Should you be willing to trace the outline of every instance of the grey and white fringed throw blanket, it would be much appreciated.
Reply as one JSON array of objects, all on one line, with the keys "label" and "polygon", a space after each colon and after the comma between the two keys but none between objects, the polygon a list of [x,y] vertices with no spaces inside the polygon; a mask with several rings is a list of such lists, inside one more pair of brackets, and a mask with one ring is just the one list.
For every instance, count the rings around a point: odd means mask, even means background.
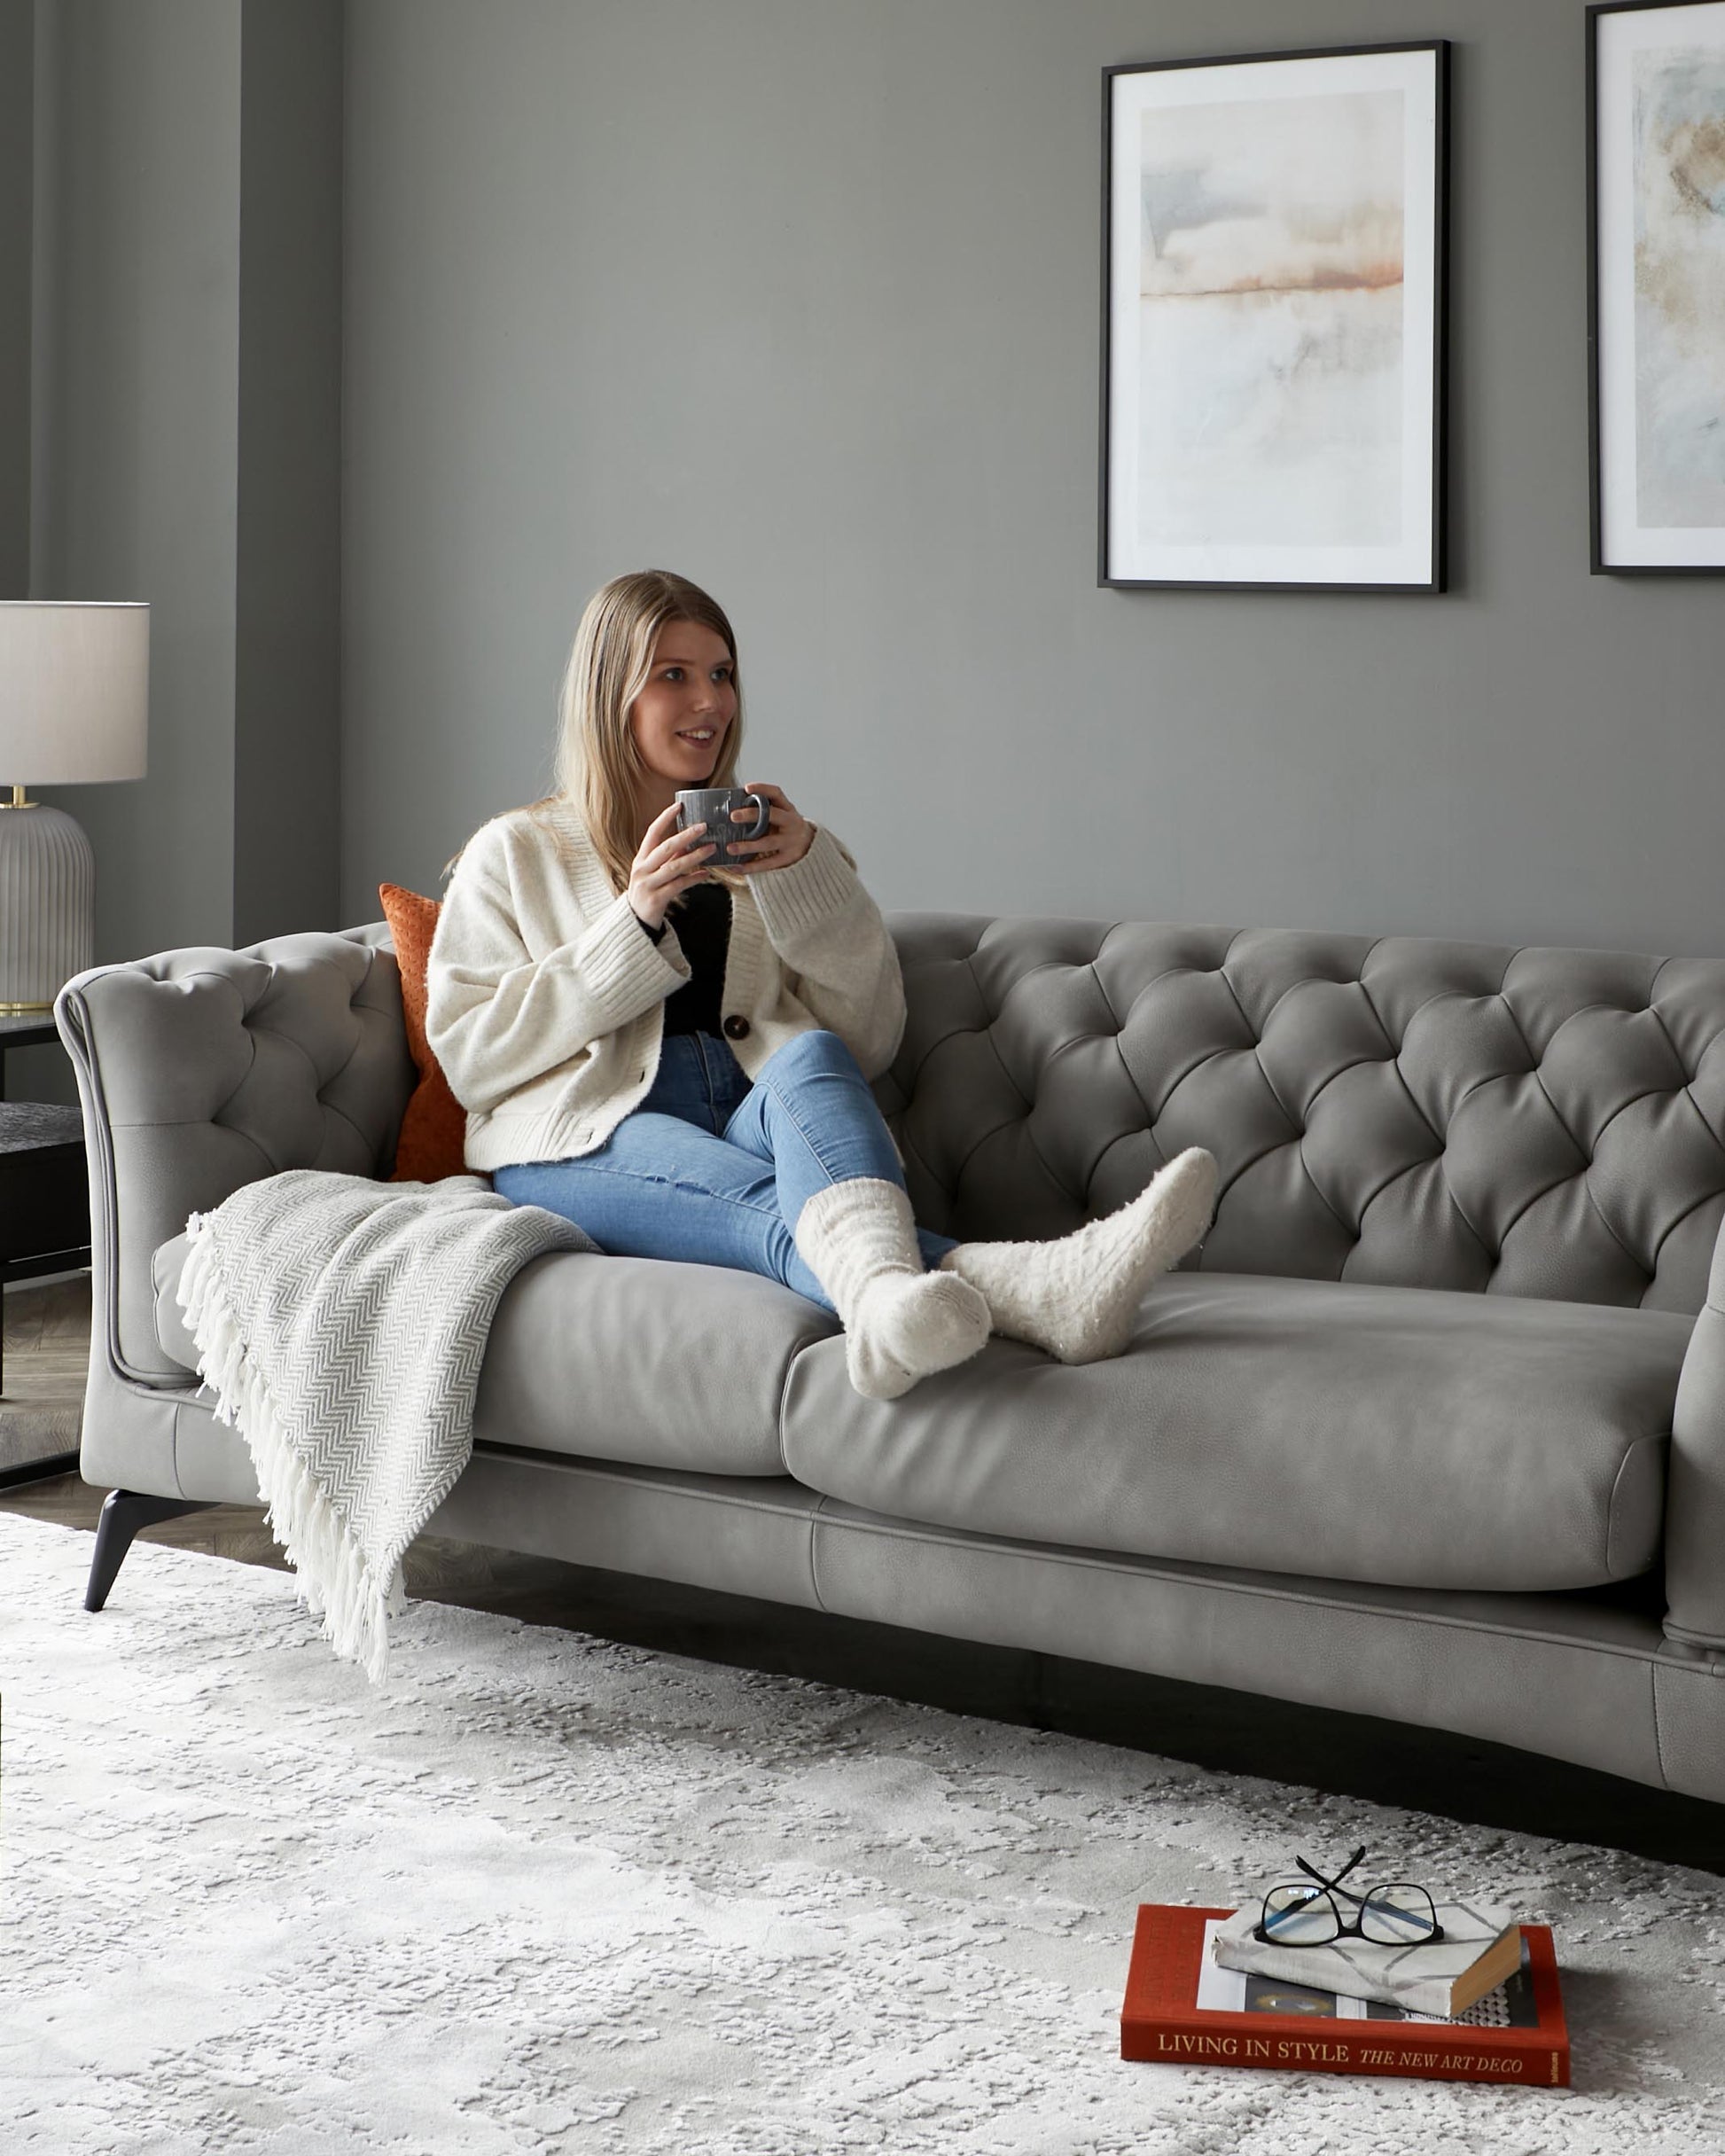
[{"label": "grey and white fringed throw blanket", "polygon": [[272,1531],[297,1573],[301,1593],[340,1655],[360,1661],[375,1683],[386,1670],[389,1618],[402,1609],[402,1556],[469,1462],[476,1390],[490,1323],[502,1293],[521,1265],[547,1250],[596,1248],[580,1230],[541,1207],[514,1206],[472,1175],[433,1183],[385,1183],[323,1170],[285,1170],[241,1188],[212,1212],[189,1219],[190,1249],[177,1291],[220,1420],[236,1426],[250,1449]]}]

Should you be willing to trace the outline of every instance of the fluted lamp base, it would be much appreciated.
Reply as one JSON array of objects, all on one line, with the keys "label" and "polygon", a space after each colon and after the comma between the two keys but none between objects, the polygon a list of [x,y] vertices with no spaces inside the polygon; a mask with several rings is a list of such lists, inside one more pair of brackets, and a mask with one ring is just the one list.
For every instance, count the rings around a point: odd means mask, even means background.
[{"label": "fluted lamp base", "polygon": [[94,857],[89,840],[74,818],[54,806],[22,800],[20,787],[10,802],[0,799],[0,1017],[49,1012],[62,984],[93,964]]}]

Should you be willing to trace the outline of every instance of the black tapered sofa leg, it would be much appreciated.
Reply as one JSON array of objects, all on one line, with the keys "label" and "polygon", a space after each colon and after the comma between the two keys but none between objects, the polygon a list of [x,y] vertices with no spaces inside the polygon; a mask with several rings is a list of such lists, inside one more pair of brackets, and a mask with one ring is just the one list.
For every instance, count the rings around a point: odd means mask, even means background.
[{"label": "black tapered sofa leg", "polygon": [[110,1492],[101,1509],[84,1605],[87,1612],[101,1611],[135,1535],[143,1528],[178,1516],[212,1508],[207,1503],[156,1496],[116,1489]]}]

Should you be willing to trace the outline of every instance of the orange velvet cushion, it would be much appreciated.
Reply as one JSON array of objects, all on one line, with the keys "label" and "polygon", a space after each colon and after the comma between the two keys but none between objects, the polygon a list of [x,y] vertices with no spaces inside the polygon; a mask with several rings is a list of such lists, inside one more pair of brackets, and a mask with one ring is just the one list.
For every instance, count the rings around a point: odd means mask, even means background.
[{"label": "orange velvet cushion", "polygon": [[440,902],[389,883],[379,886],[379,897],[394,946],[400,976],[407,1037],[420,1081],[404,1110],[391,1180],[432,1182],[466,1172],[464,1153],[466,1117],[427,1043],[425,1027],[428,957],[441,910]]}]

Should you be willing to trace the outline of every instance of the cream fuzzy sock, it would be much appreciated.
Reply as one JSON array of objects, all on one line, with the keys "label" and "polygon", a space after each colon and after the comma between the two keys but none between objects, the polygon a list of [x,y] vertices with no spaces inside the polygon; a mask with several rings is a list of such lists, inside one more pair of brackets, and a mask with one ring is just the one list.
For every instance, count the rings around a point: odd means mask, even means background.
[{"label": "cream fuzzy sock", "polygon": [[805,1203],[794,1230],[797,1249],[833,1303],[845,1327],[848,1375],[855,1390],[869,1398],[894,1399],[909,1390],[919,1379],[967,1360],[985,1346],[990,1329],[988,1305],[975,1287],[949,1273],[925,1269],[909,1199],[900,1186],[883,1179],[855,1177],[818,1191]]},{"label": "cream fuzzy sock", "polygon": [[1143,1192],[1112,1215],[1054,1241],[961,1244],[943,1257],[941,1265],[979,1288],[988,1304],[994,1331],[1039,1348],[1066,1363],[1082,1363],[1120,1354],[1128,1343],[1139,1303],[1151,1280],[1176,1262],[1204,1234],[1214,1207],[1217,1173],[1212,1155],[1192,1147],[1165,1166]]}]

